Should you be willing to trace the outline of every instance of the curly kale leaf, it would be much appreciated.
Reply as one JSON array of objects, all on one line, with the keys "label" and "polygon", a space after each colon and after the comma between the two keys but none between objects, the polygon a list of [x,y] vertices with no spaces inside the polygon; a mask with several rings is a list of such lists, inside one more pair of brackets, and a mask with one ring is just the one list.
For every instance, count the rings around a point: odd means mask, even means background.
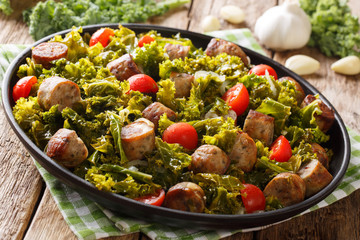
[{"label": "curly kale leaf", "polygon": [[235,214],[239,213],[243,210],[241,201],[239,201],[240,192],[243,188],[243,185],[239,179],[235,177],[228,175],[223,175],[204,173],[200,173],[193,176],[193,181],[205,190],[207,206],[206,212],[212,214]]},{"label": "curly kale leaf", "polygon": [[266,98],[266,99],[262,101],[261,105],[256,109],[256,111],[274,117],[275,121],[274,122],[275,128],[275,132],[278,136],[284,128],[287,120],[291,114],[291,107],[285,105],[281,103],[270,98]]},{"label": "curly kale leaf", "polygon": [[200,76],[195,78],[195,82],[193,87],[191,88],[190,95],[189,99],[177,99],[177,109],[180,113],[179,114],[179,118],[188,121],[190,121],[202,118],[210,108],[214,106],[214,103],[219,103],[216,100],[222,96],[221,87],[224,82],[217,74],[211,74],[211,72],[207,72]]},{"label": "curly kale leaf", "polygon": [[37,101],[37,97],[29,97],[28,99],[22,98],[19,99],[13,109],[13,113],[15,118],[17,122],[24,131],[35,143],[40,149],[44,149],[47,143],[51,137],[56,131],[62,123],[63,121],[61,114],[57,109],[57,106],[53,106],[49,111],[43,112]]},{"label": "curly kale leaf", "polygon": [[186,73],[191,74],[195,74],[195,72],[202,71],[213,72],[219,75],[227,76],[226,77],[227,80],[232,80],[234,86],[238,79],[246,74],[247,69],[242,61],[239,57],[235,56],[231,56],[224,53],[216,56],[217,57],[201,56],[194,58],[185,58],[185,60],[179,59],[174,59],[173,61],[167,60],[160,64],[159,73],[161,79],[166,79],[170,77],[171,72]]},{"label": "curly kale leaf", "polygon": [[85,119],[72,109],[67,107],[67,108],[63,109],[62,112],[62,117],[65,119],[64,124],[64,128],[75,130],[80,138],[83,140],[88,148],[89,149],[91,142],[93,142],[99,137],[105,134],[106,130],[106,129],[100,121],[96,119],[89,121]]},{"label": "curly kale leaf", "polygon": [[359,33],[360,25],[357,17],[352,15],[349,7],[347,4],[348,0],[300,0],[300,5],[308,15],[310,19],[312,27],[312,31],[310,40],[308,44],[310,46],[319,48],[326,56],[334,56],[345,57],[351,55],[360,56],[360,35]]},{"label": "curly kale leaf", "polygon": [[118,0],[112,0],[108,1],[100,0],[80,0],[76,1],[70,0],[63,0],[60,2],[52,0],[48,0],[44,2],[40,2],[33,8],[24,12],[24,20],[29,26],[30,33],[36,41],[52,33],[71,28],[73,26],[79,26],[102,23],[113,23],[144,22],[152,16],[161,15],[169,10],[190,2],[189,0],[167,0],[158,2],[153,0],[132,1]]},{"label": "curly kale leaf", "polygon": [[7,15],[10,15],[13,11],[13,10],[10,5],[10,0],[0,0],[0,11],[1,11]]},{"label": "curly kale leaf", "polygon": [[141,48],[136,48],[135,52],[133,53],[134,61],[136,64],[142,68],[145,74],[149,75],[156,80],[157,79],[159,78],[159,64],[164,61],[166,60],[165,54],[165,50],[154,41],[155,42],[149,43],[151,44],[146,44]]},{"label": "curly kale leaf", "polygon": [[156,138],[155,141],[156,150],[153,156],[148,157],[148,162],[149,162],[146,172],[154,176],[153,182],[169,188],[177,183],[182,176],[186,168],[190,165],[191,161],[191,156],[184,152],[184,149],[178,144],[170,144],[163,142],[160,138]]},{"label": "curly kale leaf", "polygon": [[217,146],[227,153],[230,153],[234,145],[236,139],[237,133],[240,129],[236,127],[233,119],[229,118],[227,118],[223,123],[216,131],[217,133],[211,136],[212,135],[204,135],[203,138],[203,143],[205,144],[209,144]]},{"label": "curly kale leaf", "polygon": [[123,164],[125,164],[129,161],[128,160],[123,149],[121,139],[121,129],[126,121],[126,118],[125,120],[123,115],[122,119],[119,115],[116,115],[115,113],[108,111],[107,114],[108,119],[109,117],[110,123],[110,131],[113,138],[114,143],[116,151],[120,154],[121,162],[119,163]]},{"label": "curly kale leaf", "polygon": [[86,56],[87,54],[87,48],[89,46],[85,43],[83,38],[81,35],[82,31],[82,27],[76,28],[77,27],[72,27],[72,31],[71,31],[65,35],[65,38],[63,38],[59,35],[57,35],[50,41],[60,42],[64,44],[68,47],[67,59],[72,62],[75,62],[79,59]]},{"label": "curly kale leaf", "polygon": [[248,109],[255,109],[259,107],[262,103],[264,99],[269,98],[276,100],[278,99],[281,89],[279,82],[274,80],[271,76],[258,76],[254,74],[250,74],[252,75],[247,75],[240,78],[239,82],[243,83],[248,90],[249,92],[249,105]]},{"label": "curly kale leaf", "polygon": [[156,97],[157,101],[161,103],[175,111],[176,111],[177,106],[176,108],[175,93],[176,91],[174,82],[169,79],[165,80],[162,80],[158,82],[159,89],[157,93],[156,92]]},{"label": "curly kale leaf", "polygon": [[141,180],[148,179],[148,176],[139,172],[132,172],[128,170],[124,170],[122,167],[111,165],[105,165],[102,167],[98,167],[94,166],[88,170],[85,176],[85,179],[96,186],[100,190],[117,193],[125,196],[131,198],[135,198],[146,195],[152,194],[161,187],[151,182],[149,183],[143,183],[143,181],[138,182],[137,180],[140,175],[147,176]]}]

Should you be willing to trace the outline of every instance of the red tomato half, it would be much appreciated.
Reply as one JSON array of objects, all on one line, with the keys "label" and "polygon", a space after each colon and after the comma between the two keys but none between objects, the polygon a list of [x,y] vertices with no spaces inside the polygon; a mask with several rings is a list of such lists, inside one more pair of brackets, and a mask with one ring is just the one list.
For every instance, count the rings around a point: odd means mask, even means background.
[{"label": "red tomato half", "polygon": [[196,148],[198,143],[198,135],[195,129],[192,125],[182,122],[178,122],[180,123],[175,123],[171,125],[164,131],[162,139],[166,142],[169,143],[177,143],[181,145],[185,148],[191,150]]},{"label": "red tomato half", "polygon": [[157,206],[161,206],[165,198],[165,191],[162,189],[160,189],[156,191],[154,195],[148,195],[144,196],[134,199],[134,200],[145,203],[146,204]]},{"label": "red tomato half", "polygon": [[128,80],[130,84],[130,90],[137,91],[144,93],[155,93],[158,91],[158,87],[156,83],[150,76],[143,74],[137,74],[132,76],[128,79]]},{"label": "red tomato half", "polygon": [[257,186],[250,184],[244,184],[244,188],[241,192],[241,197],[247,213],[251,213],[255,211],[265,210],[266,201],[263,193]]},{"label": "red tomato half", "polygon": [[248,106],[249,102],[249,94],[245,86],[241,83],[239,83],[234,86],[227,91],[222,97],[222,98],[231,108],[231,109],[235,111],[237,115],[238,116],[244,113]]},{"label": "red tomato half", "polygon": [[154,41],[155,41],[155,39],[148,35],[144,35],[146,36],[141,37],[138,43],[139,48],[140,47],[143,47],[144,44],[149,44]]},{"label": "red tomato half", "polygon": [[15,102],[20,98],[23,97],[25,98],[29,96],[32,87],[36,82],[37,84],[37,80],[36,76],[29,76],[21,78],[18,82],[17,82],[13,88],[13,98]]},{"label": "red tomato half", "polygon": [[286,162],[291,158],[292,154],[292,152],[290,144],[288,140],[282,135],[276,139],[273,143],[270,148],[271,153],[270,154],[270,159],[279,162]]},{"label": "red tomato half", "polygon": [[266,71],[268,71],[269,75],[273,76],[276,81],[278,79],[276,71],[271,67],[267,65],[263,64],[262,64],[254,66],[251,70],[250,68],[249,74],[255,73],[254,74],[259,76],[266,75]]},{"label": "red tomato half", "polygon": [[108,28],[102,28],[98,30],[92,35],[92,36],[89,43],[89,46],[92,46],[100,42],[104,48],[105,47],[108,45],[110,41],[110,37],[115,35],[114,31],[112,29]]}]

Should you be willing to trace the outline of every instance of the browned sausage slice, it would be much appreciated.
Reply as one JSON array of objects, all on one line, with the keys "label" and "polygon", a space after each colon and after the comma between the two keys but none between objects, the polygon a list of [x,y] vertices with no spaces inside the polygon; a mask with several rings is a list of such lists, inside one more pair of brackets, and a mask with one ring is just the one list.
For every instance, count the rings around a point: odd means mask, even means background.
[{"label": "browned sausage slice", "polygon": [[187,57],[190,50],[190,46],[186,46],[179,44],[173,44],[167,43],[165,46],[166,51],[169,56],[169,58],[171,61],[175,59],[180,59],[184,60],[186,56]]},{"label": "browned sausage slice", "polygon": [[213,38],[209,43],[205,51],[206,55],[210,56],[214,56],[218,55],[222,53],[226,53],[229,55],[237,56],[241,58],[246,67],[249,63],[247,57],[247,56],[243,50],[238,46],[235,44],[222,39]]},{"label": "browned sausage slice", "polygon": [[107,68],[109,69],[112,74],[114,74],[117,79],[121,81],[126,80],[132,76],[138,74],[142,73],[142,72],[136,64],[130,54],[125,54],[119,58],[114,60],[107,64]]},{"label": "browned sausage slice", "polygon": [[257,159],[257,148],[255,143],[253,139],[246,133],[242,132],[238,132],[236,138],[235,143],[229,155],[231,162],[235,164],[235,166],[241,169],[245,172],[250,172],[255,164]]},{"label": "browned sausage slice", "polygon": [[39,105],[44,109],[49,110],[53,106],[58,104],[58,110],[61,111],[67,107],[72,107],[74,103],[79,102],[81,99],[80,90],[77,84],[69,80],[59,77],[55,76],[51,77],[45,79],[41,84],[39,88],[37,96]]},{"label": "browned sausage slice", "polygon": [[38,45],[32,49],[32,57],[35,63],[38,64],[42,64],[44,68],[48,69],[52,66],[51,61],[67,57],[68,49],[68,48],[65,44],[57,42],[45,42]]},{"label": "browned sausage slice", "polygon": [[260,140],[261,141],[266,145],[264,146],[270,146],[273,141],[274,129],[274,118],[265,114],[254,111],[255,110],[250,110],[245,120],[244,124],[243,131],[247,133],[251,138]]},{"label": "browned sausage slice", "polygon": [[304,200],[306,188],[305,183],[302,178],[298,175],[290,172],[284,172],[286,173],[281,173],[276,176],[268,183],[263,192],[266,197],[271,196],[275,196],[280,202],[284,206],[289,206],[300,202]]},{"label": "browned sausage slice", "polygon": [[324,148],[319,145],[320,144],[315,143],[311,143],[312,151],[317,154],[317,158],[323,166],[327,169],[329,169],[329,158]]},{"label": "browned sausage slice", "polygon": [[50,139],[47,146],[46,154],[51,158],[57,161],[61,164],[66,167],[75,167],[81,163],[87,158],[88,154],[88,150],[86,146],[82,140],[78,137],[75,131],[63,128],[57,131]]},{"label": "browned sausage slice", "polygon": [[218,147],[214,145],[202,145],[191,155],[192,159],[191,166],[190,164],[189,169],[195,173],[215,173],[221,175],[225,173],[229,166],[231,161],[224,151]]},{"label": "browned sausage slice", "polygon": [[308,105],[314,101],[318,101],[319,103],[320,111],[321,109],[322,113],[321,115],[317,115],[315,112],[315,116],[316,122],[319,127],[321,131],[326,132],[330,129],[334,122],[335,118],[334,114],[334,110],[328,106],[319,99],[318,99],[313,95],[307,95],[303,101],[301,105],[301,108],[303,108]]},{"label": "browned sausage slice", "polygon": [[313,195],[318,192],[330,183],[333,177],[332,176],[327,170],[318,160],[314,159],[309,162],[301,167],[298,172],[299,176],[303,179],[306,185],[306,197],[312,196]]},{"label": "browned sausage slice", "polygon": [[140,118],[132,123],[123,127],[121,130],[121,138],[122,144],[125,154],[130,161],[132,160],[143,159],[146,153],[152,152],[155,146],[155,135],[154,124],[148,120],[144,118]]},{"label": "browned sausage slice", "polygon": [[158,127],[158,123],[160,118],[163,114],[166,114],[169,120],[174,121],[176,120],[176,113],[172,110],[161,103],[159,102],[155,102],[151,104],[143,110],[142,114],[145,118],[149,120],[154,124],[155,128],[155,131]]},{"label": "browned sausage slice", "polygon": [[175,97],[178,98],[185,97],[189,97],[193,82],[194,82],[194,77],[195,76],[184,73],[180,73],[172,72],[170,75],[170,80],[174,82],[176,91],[175,93]]},{"label": "browned sausage slice", "polygon": [[178,210],[191,212],[195,212],[200,213],[204,211],[205,207],[205,196],[204,192],[201,187],[194,183],[190,182],[182,182],[177,184],[170,188],[165,197],[164,204],[165,207]]},{"label": "browned sausage slice", "polygon": [[292,77],[286,76],[281,78],[277,81],[282,82],[287,81],[291,82],[295,84],[296,94],[296,99],[299,106],[305,98],[305,93],[303,89],[299,83],[294,79]]}]

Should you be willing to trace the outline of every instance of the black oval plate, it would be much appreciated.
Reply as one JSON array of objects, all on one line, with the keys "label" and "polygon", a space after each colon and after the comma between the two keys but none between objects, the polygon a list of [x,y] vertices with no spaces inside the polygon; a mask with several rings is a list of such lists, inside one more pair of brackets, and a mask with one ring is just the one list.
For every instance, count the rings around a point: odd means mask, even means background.
[{"label": "black oval plate", "polygon": [[[340,183],[346,171],[350,158],[350,143],[348,134],[345,125],[335,109],[335,122],[329,133],[332,139],[326,145],[335,151],[329,170],[333,177],[332,182],[318,193],[300,203],[274,211],[260,213],[237,215],[214,215],[185,212],[166,208],[147,205],[125,197],[116,194],[100,191],[90,183],[82,179],[58,164],[50,158],[31,141],[17,123],[12,113],[12,108],[14,104],[12,97],[12,88],[18,80],[16,74],[20,65],[24,63],[27,57],[31,57],[31,48],[42,42],[48,41],[55,35],[64,35],[71,30],[66,30],[41,39],[25,50],[13,61],[6,73],[4,78],[2,92],[2,99],[7,119],[20,140],[32,156],[50,173],[64,183],[80,192],[85,196],[99,203],[106,208],[131,216],[151,222],[157,222],[168,225],[180,227],[187,227],[203,229],[225,228],[228,229],[244,229],[272,224],[287,219],[300,213],[321,201],[330,194]],[[267,64],[273,67],[276,71],[279,77],[284,76],[291,76],[301,84],[307,94],[319,94],[321,99],[328,105],[334,108],[326,98],[314,87],[302,78],[275,61],[249,49],[242,47],[244,51],[251,59],[252,64]],[[178,33],[183,37],[191,39],[196,47],[205,49],[208,43],[212,37],[197,33],[183,30],[152,25],[134,24],[124,24],[124,26],[129,28],[138,33],[156,30],[164,36],[170,37]],[[83,27],[83,31],[91,34],[101,27],[119,28],[117,24],[103,24]]]}]

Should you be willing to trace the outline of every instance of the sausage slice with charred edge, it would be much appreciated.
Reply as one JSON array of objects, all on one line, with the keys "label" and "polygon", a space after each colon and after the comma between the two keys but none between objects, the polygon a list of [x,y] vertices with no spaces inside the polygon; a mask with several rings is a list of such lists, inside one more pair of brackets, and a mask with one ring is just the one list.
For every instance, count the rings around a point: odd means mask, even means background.
[{"label": "sausage slice with charred edge", "polygon": [[155,131],[158,127],[158,123],[160,118],[163,114],[166,114],[169,120],[174,121],[176,120],[176,113],[172,110],[161,103],[159,102],[155,102],[151,104],[143,110],[142,114],[145,118],[149,120],[154,124],[155,128]]},{"label": "sausage slice with charred edge", "polygon": [[121,138],[122,146],[124,150],[125,154],[130,161],[133,160],[143,159],[145,154],[152,152],[155,146],[155,135],[154,124],[150,121],[144,118],[141,118],[128,125],[124,126],[121,130]]},{"label": "sausage slice with charred edge", "polygon": [[329,158],[324,148],[319,145],[320,144],[315,143],[311,143],[312,151],[317,154],[317,158],[323,166],[327,169],[329,169]]},{"label": "sausage slice with charred edge", "polygon": [[163,206],[173,209],[190,212],[202,213],[205,208],[205,196],[204,192],[201,187],[194,183],[190,182],[181,182],[171,187],[166,194]]},{"label": "sausage slice with charred edge", "polygon": [[312,196],[313,195],[318,192],[330,183],[333,178],[332,176],[327,170],[318,160],[314,159],[312,160],[301,167],[298,172],[299,176],[303,179],[306,185],[306,197]]},{"label": "sausage slice with charred edge", "polygon": [[109,69],[112,74],[114,74],[117,79],[121,81],[126,80],[132,76],[138,74],[142,73],[142,72],[136,64],[130,54],[125,54],[119,58],[112,61],[107,64],[107,68]]},{"label": "sausage slice with charred edge", "polygon": [[75,131],[63,128],[61,128],[51,137],[48,143],[46,153],[49,157],[55,160],[61,164],[66,167],[75,167],[81,163],[87,158],[88,154],[88,150],[86,146],[82,140],[78,136]]},{"label": "sausage slice with charred edge", "polygon": [[301,177],[297,174],[288,172],[283,172],[285,173],[280,173],[273,178],[266,186],[263,192],[265,197],[272,196],[276,197],[280,202],[284,206],[289,206],[303,201],[305,197],[306,187],[305,183]]},{"label": "sausage slice with charred edge", "polygon": [[168,43],[165,45],[165,49],[167,53],[169,56],[169,58],[171,61],[175,59],[180,59],[184,60],[186,56],[187,57],[190,50],[190,46],[186,46],[179,44],[172,44]]},{"label": "sausage slice with charred edge", "polygon": [[221,175],[225,173],[229,166],[231,161],[224,151],[218,147],[214,145],[203,145],[198,148],[195,151],[191,156],[192,158],[191,164],[188,169],[196,173],[215,173]]},{"label": "sausage slice with charred edge", "polygon": [[194,76],[185,73],[181,73],[173,72],[170,75],[170,80],[174,82],[176,91],[175,93],[175,97],[178,98],[185,97],[189,97],[193,82],[194,82]]},{"label": "sausage slice with charred edge", "polygon": [[317,125],[319,126],[320,130],[326,133],[331,127],[335,121],[334,110],[328,106],[319,99],[314,96],[315,95],[310,95],[310,94],[306,96],[301,105],[301,109],[305,107],[314,101],[318,101],[319,102],[319,106],[322,113],[321,115],[316,114],[314,115],[316,120]]},{"label": "sausage slice with charred edge", "polygon": [[243,131],[247,133],[251,138],[260,140],[261,141],[266,145],[264,146],[270,146],[273,141],[274,129],[274,118],[265,114],[257,112],[253,110],[250,110],[245,120],[243,128]]},{"label": "sausage slice with charred edge", "polygon": [[281,78],[277,81],[282,82],[287,81],[291,82],[295,84],[296,94],[296,99],[299,106],[305,98],[305,93],[303,89],[299,83],[294,79],[292,77],[286,76]]},{"label": "sausage slice with charred edge", "polygon": [[72,107],[74,103],[79,102],[81,99],[80,89],[77,84],[69,80],[59,77],[55,76],[47,78],[42,82],[40,86],[37,94],[38,100],[39,105],[46,110],[49,110],[53,106],[58,104],[58,110],[61,111],[67,107]]},{"label": "sausage slice with charred edge", "polygon": [[48,69],[52,66],[51,61],[52,61],[67,57],[68,49],[67,45],[64,44],[59,42],[45,42],[38,45],[32,49],[32,57],[33,61],[37,64],[42,64],[44,68]]},{"label": "sausage slice with charred edge", "polygon": [[229,155],[228,155],[232,163],[237,167],[241,169],[245,172],[250,172],[255,164],[257,159],[257,148],[255,143],[253,139],[246,133],[242,132],[238,132],[236,138],[235,143]]},{"label": "sausage slice with charred edge", "polygon": [[222,53],[226,53],[229,55],[236,56],[240,57],[243,62],[247,67],[249,64],[247,57],[245,53],[240,47],[233,43],[222,39],[213,38],[209,43],[205,51],[206,55],[211,56],[216,56]]}]

